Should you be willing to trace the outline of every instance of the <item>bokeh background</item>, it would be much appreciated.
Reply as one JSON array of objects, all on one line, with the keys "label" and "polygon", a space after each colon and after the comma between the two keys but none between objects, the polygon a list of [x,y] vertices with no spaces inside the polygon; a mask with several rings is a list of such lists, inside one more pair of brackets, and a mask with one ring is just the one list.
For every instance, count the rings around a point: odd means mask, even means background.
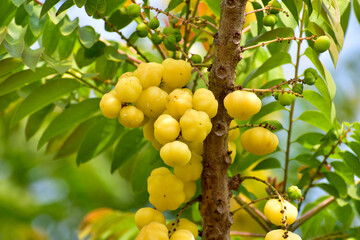
[{"label": "bokeh background", "polygon": [[[110,175],[110,158],[106,152],[92,161],[77,167],[73,157],[53,161],[53,154],[45,154],[43,150],[37,151],[36,143],[39,139],[39,134],[26,142],[24,134],[24,122],[12,129],[8,129],[6,125],[7,118],[0,115],[0,240],[45,239],[68,240],[77,239],[77,229],[82,218],[91,210],[103,207],[113,208],[119,210],[135,210],[138,206],[134,205],[133,196],[129,184],[116,173]],[[322,54],[321,59],[332,74],[337,86],[337,92],[335,102],[339,121],[353,122],[360,119],[360,29],[360,25],[352,12],[348,29],[345,39],[344,47],[340,55],[337,67],[335,69],[327,52]],[[120,41],[118,35],[105,32],[103,22],[91,19],[80,9],[73,7],[68,12],[71,19],[80,17],[80,26],[91,25],[100,33],[102,38],[111,40]],[[159,7],[166,7],[166,1],[153,1],[152,5]],[[311,65],[304,56],[301,61],[303,70]],[[125,35],[129,35],[136,26],[130,25],[124,31]],[[292,70],[284,68],[285,76],[293,75]],[[193,51],[201,53],[202,49],[193,49]]]}]

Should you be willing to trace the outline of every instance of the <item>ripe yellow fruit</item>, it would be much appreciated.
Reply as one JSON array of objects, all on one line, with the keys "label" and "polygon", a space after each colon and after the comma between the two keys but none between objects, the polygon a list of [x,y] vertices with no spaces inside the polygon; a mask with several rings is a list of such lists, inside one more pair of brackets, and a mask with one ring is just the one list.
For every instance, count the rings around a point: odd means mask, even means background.
[{"label": "ripe yellow fruit", "polygon": [[167,58],[162,62],[163,68],[164,66],[163,73],[163,82],[168,86],[172,88],[180,88],[186,85],[191,79],[191,67],[190,63],[183,60],[176,60],[171,58]]},{"label": "ripe yellow fruit", "polygon": [[168,168],[164,167],[161,167],[157,168],[153,170],[152,171],[150,175],[150,177],[154,176],[165,175],[171,174],[170,170]]},{"label": "ripe yellow fruit", "polygon": [[157,222],[152,222],[141,229],[135,240],[169,240],[168,233],[167,229],[165,225]]},{"label": "ripe yellow fruit", "polygon": [[151,141],[155,140],[154,133],[154,123],[156,119],[149,119],[144,125],[143,130],[143,134],[145,139],[149,141]]},{"label": "ripe yellow fruit", "polygon": [[189,162],[184,166],[174,167],[174,174],[184,182],[195,181],[200,178],[203,169],[202,160],[202,156],[193,152],[191,152],[191,158]]},{"label": "ripe yellow fruit", "polygon": [[166,92],[155,86],[151,86],[143,91],[142,92],[138,100],[137,100],[135,105],[141,110],[142,110],[147,117],[151,118],[155,118],[157,117],[164,112],[166,106],[168,94]]},{"label": "ripe yellow fruit", "polygon": [[261,101],[257,96],[257,95],[251,92],[237,90],[233,92],[228,94],[224,99],[224,105],[228,113],[231,117],[239,119],[244,121],[249,119],[249,118],[261,110]]},{"label": "ripe yellow fruit", "polygon": [[[238,124],[237,123],[235,120],[232,120],[230,123],[229,129],[230,127],[231,130],[229,130],[228,135],[228,141],[234,141],[239,137],[240,133],[240,132],[239,128],[235,128],[234,127],[237,127]],[[234,128],[234,129],[231,129],[232,128]]]},{"label": "ripe yellow fruit", "polygon": [[118,82],[115,87],[115,90],[121,102],[135,102],[139,97],[142,92],[142,87],[138,78],[134,77],[123,77],[118,80]]},{"label": "ripe yellow fruit", "polygon": [[210,116],[208,117],[213,118],[217,113],[218,107],[218,103],[213,93],[209,90],[204,88],[200,88],[195,91],[193,98],[193,108],[196,110],[205,112]]},{"label": "ripe yellow fruit", "polygon": [[265,237],[265,240],[301,240],[301,237],[296,234],[291,232],[292,231],[287,231],[287,236],[285,239],[285,230],[279,229],[275,230],[273,230],[267,233]]},{"label": "ripe yellow fruit", "polygon": [[194,236],[193,235],[190,231],[183,229],[179,229],[177,230],[171,235],[170,240],[195,240]]},{"label": "ripe yellow fruit", "polygon": [[196,192],[196,183],[192,181],[188,182],[184,182],[184,188],[185,198],[184,202],[186,202],[190,201],[195,194]]},{"label": "ripe yellow fruit", "polygon": [[171,173],[167,174],[157,175],[156,174],[152,175],[148,178],[148,184],[147,188],[150,196],[149,199],[150,203],[154,205],[157,209],[161,211],[170,210],[175,210],[185,201],[184,185],[182,181]]},{"label": "ripe yellow fruit", "polygon": [[144,120],[144,115],[142,111],[134,106],[126,106],[121,109],[118,119],[119,123],[126,127],[131,128],[136,128],[141,126]]},{"label": "ripe yellow fruit", "polygon": [[233,163],[235,159],[236,153],[236,144],[232,141],[228,141],[228,151],[232,153],[230,155],[231,159],[231,163]]},{"label": "ripe yellow fruit", "polygon": [[169,94],[168,101],[166,105],[167,112],[176,119],[178,119],[184,114],[186,110],[190,109],[193,107],[192,100],[192,94],[190,90],[188,89],[182,89],[178,88],[176,89],[175,89]]},{"label": "ripe yellow fruit", "polygon": [[162,224],[166,224],[166,220],[162,212],[159,211],[150,207],[143,207],[145,208],[141,208],[136,212],[135,217],[135,222],[139,230],[140,230],[145,226],[152,222],[158,222]]},{"label": "ripe yellow fruit", "polygon": [[175,119],[171,116],[167,114],[161,114],[154,123],[154,136],[157,141],[161,144],[165,144],[173,141],[179,136],[180,132],[180,126],[177,120]]},{"label": "ripe yellow fruit", "polygon": [[139,80],[141,84],[143,89],[145,89],[151,86],[158,86],[160,85],[163,73],[163,65],[158,63],[152,62],[148,62],[150,63],[141,63],[134,72],[134,76],[136,76]]},{"label": "ripe yellow fruit", "polygon": [[[268,200],[264,208],[264,213],[267,218],[274,224],[278,226],[284,225],[283,221],[285,215],[286,218],[286,223],[290,225],[291,224],[295,221],[298,214],[298,211],[296,207],[287,201],[285,200],[281,201],[278,199],[271,199],[269,200]],[[281,210],[284,210],[284,214],[282,213],[283,211]]]},{"label": "ripe yellow fruit", "polygon": [[255,155],[265,155],[270,153],[274,151],[277,147],[279,141],[276,135],[270,131],[264,128],[260,127],[256,127],[245,131],[241,136],[240,140],[242,145],[245,150]]},{"label": "ripe yellow fruit", "polygon": [[200,142],[204,141],[206,137],[210,132],[212,128],[212,124],[210,119],[208,115],[204,112],[200,111],[197,111],[193,109],[188,109],[180,119],[180,125],[182,133],[182,136],[185,140],[195,142]]},{"label": "ripe yellow fruit", "polygon": [[191,152],[186,144],[182,142],[178,141],[174,141],[166,144],[160,149],[160,156],[163,161],[169,166],[174,167],[179,167],[184,166],[190,161],[191,157]]},{"label": "ripe yellow fruit", "polygon": [[174,221],[167,224],[167,227],[170,232],[174,227],[178,230],[182,229],[190,231],[194,237],[196,239],[198,235],[198,230],[197,225],[185,218],[181,218],[179,221],[179,222],[175,227],[175,223]]},{"label": "ripe yellow fruit", "polygon": [[110,92],[103,95],[100,101],[100,109],[103,115],[108,118],[113,119],[119,116],[120,111],[122,107],[121,102],[118,98],[114,90],[110,91]]},{"label": "ripe yellow fruit", "polygon": [[119,79],[123,78],[132,77],[134,76],[134,73],[132,72],[126,72],[122,74]]}]

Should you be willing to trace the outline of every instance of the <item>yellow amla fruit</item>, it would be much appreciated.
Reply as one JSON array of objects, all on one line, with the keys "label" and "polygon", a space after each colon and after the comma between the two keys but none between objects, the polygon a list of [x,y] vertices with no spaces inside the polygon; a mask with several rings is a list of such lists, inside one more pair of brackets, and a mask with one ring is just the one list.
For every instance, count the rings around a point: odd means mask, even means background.
[{"label": "yellow amla fruit", "polygon": [[193,105],[192,93],[189,89],[183,88],[185,89],[176,88],[178,89],[175,89],[169,94],[168,101],[166,105],[166,109],[169,114],[176,119],[179,119],[188,109],[192,109]]},{"label": "yellow amla fruit", "polygon": [[144,115],[142,111],[134,106],[124,106],[120,111],[120,113],[118,119],[119,123],[126,127],[131,128],[136,128],[141,126],[144,120]]},{"label": "yellow amla fruit", "polygon": [[184,188],[185,198],[184,202],[186,202],[190,201],[195,194],[196,192],[196,182],[190,181],[188,182],[184,182]]},{"label": "yellow amla fruit", "polygon": [[237,128],[238,125],[236,121],[234,120],[233,119],[230,123],[229,129],[230,129],[228,133],[228,141],[234,141],[240,136],[240,132],[239,128]]},{"label": "yellow amla fruit", "polygon": [[[251,22],[256,21],[256,17],[255,13],[251,13],[251,14],[246,15],[245,19],[244,28],[250,25]],[[245,12],[247,13],[253,11],[254,11],[254,9],[252,4],[249,0],[246,5],[246,7]]]},{"label": "yellow amla fruit", "polygon": [[182,133],[182,136],[185,140],[195,142],[200,142],[204,141],[207,136],[210,132],[212,128],[212,124],[210,119],[208,115],[204,112],[195,110],[193,109],[188,109],[180,119],[180,125]]},{"label": "yellow amla fruit", "polygon": [[177,120],[175,119],[171,116],[167,114],[161,114],[154,123],[154,136],[157,141],[161,144],[165,144],[173,141],[179,136],[180,132],[180,126]]},{"label": "yellow amla fruit", "polygon": [[141,63],[138,67],[134,72],[133,74],[138,78],[143,89],[145,89],[151,86],[158,86],[160,85],[163,73],[163,65],[158,63],[152,62],[148,62],[150,63]]},{"label": "yellow amla fruit", "polygon": [[153,170],[152,171],[150,175],[150,177],[155,176],[165,175],[172,174],[168,168],[164,167],[160,167],[158,168],[157,168]]},{"label": "yellow amla fruit", "polygon": [[185,218],[181,218],[176,226],[175,221],[173,221],[167,224],[167,227],[169,231],[173,230],[175,227],[177,231],[178,230],[182,229],[190,231],[194,237],[196,239],[198,235],[198,228],[196,224]]},{"label": "yellow amla fruit", "polygon": [[264,209],[264,213],[267,218],[274,224],[278,226],[284,225],[283,220],[284,222],[284,216],[286,220],[286,223],[290,225],[291,224],[296,220],[298,213],[298,211],[296,207],[287,201],[283,199],[282,200],[276,199],[271,199],[266,202]]},{"label": "yellow amla fruit", "polygon": [[143,133],[144,137],[146,140],[151,141],[155,140],[154,133],[154,123],[156,119],[150,119],[144,124],[143,129]]},{"label": "yellow amla fruit", "polygon": [[151,222],[151,223],[142,228],[137,236],[135,240],[169,240],[168,233],[167,229],[165,225],[157,222]]},{"label": "yellow amla fruit", "polygon": [[170,240],[195,240],[194,236],[193,235],[190,231],[183,229],[179,229],[177,230],[171,235]]},{"label": "yellow amla fruit", "polygon": [[104,94],[101,99],[100,102],[99,107],[100,105],[100,109],[103,115],[108,118],[113,119],[119,116],[120,111],[122,107],[121,101],[119,100],[117,95],[114,90],[113,90],[108,93]]},{"label": "yellow amla fruit", "polygon": [[137,78],[133,76],[131,77],[124,77],[119,79],[118,82],[115,87],[115,90],[121,102],[135,102],[139,97],[142,92],[142,87],[138,78]]},{"label": "yellow amla fruit", "polygon": [[235,159],[236,153],[236,144],[232,141],[228,141],[228,151],[232,153],[230,155],[231,159],[231,163],[233,163]]},{"label": "yellow amla fruit", "polygon": [[135,104],[139,109],[143,111],[146,116],[150,118],[155,118],[162,114],[165,110],[167,101],[168,95],[166,92],[155,86],[151,86],[143,91],[142,92],[139,98],[136,102]]},{"label": "yellow amla fruit", "polygon": [[174,167],[174,174],[184,182],[195,181],[200,178],[203,169],[202,160],[202,156],[194,152],[191,152],[191,158],[189,162],[185,165],[183,166]]},{"label": "yellow amla fruit", "polygon": [[175,141],[167,143],[160,149],[160,156],[164,163],[172,167],[180,167],[184,166],[190,161],[191,157],[191,152],[186,144],[182,142],[178,141]]},{"label": "yellow amla fruit", "polygon": [[260,111],[261,107],[261,101],[257,96],[257,95],[251,92],[237,90],[233,92],[228,94],[224,99],[224,105],[228,113],[231,117],[239,119],[244,121],[249,119],[252,116]]},{"label": "yellow amla fruit", "polygon": [[160,174],[153,174],[149,176],[148,180],[148,184],[147,188],[150,196],[149,199],[150,203],[154,205],[158,210],[162,211],[171,210],[175,210],[183,203],[185,199],[184,186],[183,182],[181,180],[171,173],[165,174],[163,172]]},{"label": "yellow amla fruit", "polygon": [[291,232],[292,231],[287,231],[280,229],[275,229],[277,230],[273,230],[267,233],[265,237],[265,240],[301,240],[301,237],[296,234]]},{"label": "yellow amla fruit", "polygon": [[183,60],[176,60],[171,58],[167,58],[162,62],[163,68],[164,66],[163,73],[163,82],[171,88],[180,88],[186,85],[191,79],[191,67],[190,63]]},{"label": "yellow amla fruit", "polygon": [[200,88],[195,91],[193,98],[193,108],[196,110],[205,112],[210,116],[208,117],[213,118],[217,113],[218,107],[218,103],[213,93],[209,90],[204,88]]},{"label": "yellow amla fruit", "polygon": [[166,224],[166,220],[162,212],[159,211],[150,207],[143,207],[145,208],[140,208],[135,214],[135,222],[139,230],[140,230],[145,226],[151,223],[152,222],[158,222],[162,224]]},{"label": "yellow amla fruit", "polygon": [[256,127],[245,131],[241,136],[240,140],[241,140],[242,147],[247,151],[255,155],[265,155],[273,152],[277,147],[279,142],[277,136],[269,130],[262,127]]}]

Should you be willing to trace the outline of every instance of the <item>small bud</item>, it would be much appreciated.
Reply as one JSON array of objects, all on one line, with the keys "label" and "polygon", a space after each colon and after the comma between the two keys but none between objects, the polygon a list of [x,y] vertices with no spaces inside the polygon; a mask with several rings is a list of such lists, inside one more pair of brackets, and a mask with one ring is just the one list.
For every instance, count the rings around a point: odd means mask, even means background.
[{"label": "small bud", "polygon": [[288,197],[292,200],[298,199],[302,197],[302,194],[300,189],[296,186],[292,186],[288,188],[287,193]]}]

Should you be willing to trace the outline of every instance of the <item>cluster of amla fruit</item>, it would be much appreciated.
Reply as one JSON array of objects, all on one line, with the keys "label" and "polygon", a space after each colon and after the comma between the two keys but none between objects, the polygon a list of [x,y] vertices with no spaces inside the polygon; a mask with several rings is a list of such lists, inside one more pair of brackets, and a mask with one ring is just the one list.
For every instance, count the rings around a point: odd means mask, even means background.
[{"label": "cluster of amla fruit", "polygon": [[[286,228],[282,229],[278,229],[270,231],[265,235],[265,240],[301,240],[301,237],[296,234],[292,232],[287,230],[287,227],[293,223],[294,223],[298,215],[297,207],[288,201],[281,197],[277,199],[271,199],[266,202],[264,209],[264,213],[266,217],[270,220],[270,222],[277,226],[282,226]],[[301,190],[296,186],[292,186],[288,188],[287,192],[289,199],[293,200],[301,198]]]},{"label": "cluster of amla fruit", "polygon": [[[190,201],[196,192],[196,181],[200,178],[203,168],[202,164],[203,142],[212,129],[211,119],[217,114],[218,103],[211,91],[204,88],[197,89],[193,94],[188,88],[183,88],[191,79],[191,64],[185,61],[168,58],[161,63],[141,63],[134,72],[124,73],[119,79],[113,90],[103,96],[100,102],[100,108],[104,116],[110,118],[117,118],[122,125],[129,128],[143,127],[144,136],[160,153],[161,158],[167,166],[173,168],[173,172],[164,166],[153,170],[147,180],[147,189],[150,195],[149,202],[156,208],[141,208],[136,214],[135,220],[140,230],[137,240],[147,239],[152,234],[164,236],[158,239],[194,239],[197,235],[197,226],[186,219],[182,219],[178,222],[172,223],[167,228],[162,211],[178,209],[184,203]],[[243,120],[247,120],[261,109],[261,101],[254,93],[242,91],[235,91],[225,96],[224,105],[231,117]],[[256,155],[264,155],[272,152],[276,149],[278,142],[276,135],[263,127],[255,127],[244,132],[241,137],[241,142],[245,150]],[[234,119],[231,124],[228,138],[232,161],[234,160],[236,152],[236,146],[234,142],[241,134]]]}]

